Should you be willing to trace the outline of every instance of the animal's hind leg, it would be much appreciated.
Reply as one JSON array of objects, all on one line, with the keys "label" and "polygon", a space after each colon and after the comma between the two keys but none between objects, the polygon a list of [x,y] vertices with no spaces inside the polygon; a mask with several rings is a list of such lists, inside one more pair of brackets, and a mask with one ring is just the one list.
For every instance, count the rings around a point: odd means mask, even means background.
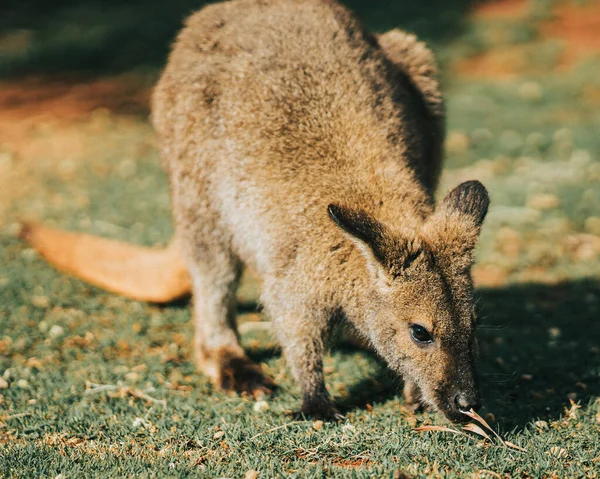
[{"label": "animal's hind leg", "polygon": [[191,185],[178,183],[173,189],[174,212],[177,225],[177,235],[191,279],[194,307],[193,315],[195,327],[195,353],[198,366],[220,389],[257,394],[270,392],[273,386],[272,381],[264,376],[259,366],[249,359],[240,344],[236,326],[236,292],[242,268],[239,258],[231,251],[227,233],[220,228],[218,219],[201,197],[190,200]]},{"label": "animal's hind leg", "polygon": [[236,326],[236,292],[241,271],[241,265],[231,252],[213,245],[207,248],[192,244],[186,244],[184,239],[184,253],[192,281],[194,308],[193,314],[195,326],[195,353],[198,366],[221,390],[251,393],[255,395],[271,393],[273,382],[263,374],[260,367],[249,359],[240,344]]}]

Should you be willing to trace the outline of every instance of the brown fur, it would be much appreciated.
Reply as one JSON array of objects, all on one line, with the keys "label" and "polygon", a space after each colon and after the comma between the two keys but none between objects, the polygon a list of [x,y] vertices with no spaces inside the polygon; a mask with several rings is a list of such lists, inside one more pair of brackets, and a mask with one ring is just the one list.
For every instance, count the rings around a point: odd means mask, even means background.
[{"label": "brown fur", "polygon": [[[462,419],[459,410],[479,403],[475,372],[475,324],[470,273],[473,251],[488,204],[487,193],[479,182],[468,182],[457,187],[435,208],[432,195],[440,175],[445,113],[431,53],[413,37],[396,30],[377,37],[367,33],[350,12],[331,0],[237,0],[208,6],[191,16],[177,39],[153,97],[153,122],[170,179],[177,243],[190,275],[195,306],[196,348],[199,365],[220,387],[247,390],[268,390],[272,385],[243,353],[235,326],[235,293],[243,263],[252,266],[263,279],[262,303],[273,321],[287,360],[303,392],[303,411],[314,415],[335,416],[324,382],[322,358],[332,317],[349,321],[395,371],[404,376],[408,398],[435,407],[451,419]],[[410,336],[414,323],[426,327],[435,341],[419,345]]]}]

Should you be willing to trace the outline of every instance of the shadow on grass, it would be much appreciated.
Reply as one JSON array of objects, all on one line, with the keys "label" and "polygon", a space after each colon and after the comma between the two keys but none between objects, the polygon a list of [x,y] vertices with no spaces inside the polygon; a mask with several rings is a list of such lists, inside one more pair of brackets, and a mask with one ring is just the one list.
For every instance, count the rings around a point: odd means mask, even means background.
[{"label": "shadow on grass", "polygon": [[556,285],[517,285],[505,288],[484,290],[480,293],[484,319],[480,336],[482,362],[481,366],[483,391],[489,410],[494,412],[505,426],[519,426],[535,418],[556,418],[569,403],[569,397],[585,406],[592,398],[600,396],[600,352],[598,348],[600,335],[600,281],[593,279],[567,282]]},{"label": "shadow on grass", "polygon": [[[557,418],[569,403],[569,397],[583,405],[600,395],[600,352],[599,348],[600,328],[600,282],[596,280],[569,281],[558,285],[524,284],[495,289],[484,289],[479,292],[482,319],[479,332],[481,385],[486,410],[494,413],[503,428],[520,427],[537,418]],[[338,406],[345,412],[371,404],[380,403],[401,394],[400,381],[382,365],[374,377],[367,378],[348,388],[350,393]]]},{"label": "shadow on grass", "polygon": [[[51,2],[40,0],[7,0],[0,8],[0,77],[13,77],[22,75],[43,73],[47,74],[117,72],[129,71],[135,68],[156,70],[164,64],[170,45],[186,16],[209,2],[205,0],[172,0],[168,2],[153,0],[132,0],[125,2],[114,0],[62,0]],[[423,39],[432,42],[445,42],[463,30],[467,11],[478,0],[430,0],[426,2],[417,2],[390,0],[346,0],[346,4],[358,13],[369,29],[380,32],[397,26],[416,33]]]}]

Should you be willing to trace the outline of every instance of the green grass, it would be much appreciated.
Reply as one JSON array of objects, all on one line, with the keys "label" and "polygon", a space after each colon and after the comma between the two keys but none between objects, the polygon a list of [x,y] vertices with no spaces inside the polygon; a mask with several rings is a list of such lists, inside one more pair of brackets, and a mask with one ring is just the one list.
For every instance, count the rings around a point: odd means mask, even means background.
[{"label": "green grass", "polygon": [[[445,423],[438,414],[412,414],[404,407],[400,382],[371,355],[340,344],[325,361],[328,387],[348,422],[326,424],[316,430],[311,421],[297,421],[288,414],[299,406],[300,392],[292,380],[273,338],[266,332],[244,333],[242,340],[251,357],[261,362],[280,387],[264,411],[252,399],[219,393],[194,368],[191,347],[193,331],[187,302],[160,307],[117,297],[60,274],[14,238],[15,222],[22,217],[47,218],[52,224],[143,244],[166,243],[172,231],[166,179],[160,167],[147,119],[100,112],[67,126],[46,122],[27,133],[31,144],[52,145],[66,138],[75,146],[57,152],[39,147],[33,157],[0,144],[0,174],[14,175],[14,198],[0,208],[0,375],[8,386],[0,390],[0,477],[242,477],[251,469],[265,477],[391,477],[399,470],[416,477],[597,477],[600,466],[600,232],[594,218],[600,217],[600,94],[597,60],[591,59],[570,70],[556,74],[546,39],[537,39],[534,20],[549,13],[544,1],[532,1],[528,19],[470,22],[463,16],[466,4],[454,5],[461,18],[444,17],[453,27],[446,34],[430,35],[444,61],[449,123],[448,159],[440,193],[464,179],[480,178],[489,189],[493,203],[480,242],[477,274],[483,286],[478,289],[480,366],[485,415],[494,414],[493,428],[528,452],[520,453],[479,440],[442,433],[415,433],[414,426]],[[531,72],[498,81],[452,75],[451,65],[466,56],[519,43],[542,53]],[[417,25],[428,36],[419,8],[403,10],[390,2],[383,11],[368,10],[366,2],[353,2],[372,26]],[[256,311],[257,281],[248,275],[240,291],[242,323],[266,318]],[[504,44],[493,47],[487,37],[491,28],[510,31]],[[11,75],[32,71],[33,62],[12,58]],[[58,21],[76,6],[64,1],[58,14],[36,22]],[[140,63],[152,71],[161,55]],[[93,68],[119,70],[118,65],[99,62]],[[106,25],[121,29],[119,21],[107,17]],[[51,64],[53,51],[38,53]],[[113,47],[100,41],[99,48],[109,53]],[[170,3],[171,13],[187,9]],[[71,71],[76,62],[59,67]],[[93,2],[76,8],[95,8]],[[67,37],[56,36],[57,45]]]}]

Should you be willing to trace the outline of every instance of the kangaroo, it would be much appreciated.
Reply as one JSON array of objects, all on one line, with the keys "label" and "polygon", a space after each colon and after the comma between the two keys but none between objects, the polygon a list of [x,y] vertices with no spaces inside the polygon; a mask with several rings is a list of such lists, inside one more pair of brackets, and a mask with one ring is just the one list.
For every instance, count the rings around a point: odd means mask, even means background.
[{"label": "kangaroo", "polygon": [[434,408],[451,420],[463,420],[462,410],[477,409],[480,402],[476,373],[476,325],[471,274],[472,257],[489,202],[487,191],[479,181],[462,182],[435,206],[433,195],[440,175],[445,128],[444,107],[432,53],[412,35],[395,30],[377,36],[366,31],[353,14],[333,0],[234,0],[205,7],[190,16],[177,38],[152,98],[152,119],[170,184],[176,234],[167,249],[148,249],[31,224],[25,225],[22,236],[56,266],[102,287],[141,300],[165,302],[193,293],[196,365],[221,389],[252,393],[271,392],[275,384],[244,354],[236,328],[236,291],[243,264],[252,267],[262,279],[261,303],[272,320],[286,360],[302,391],[302,414],[319,417],[339,417],[325,386],[322,360],[331,324],[346,320],[404,381],[406,403]]}]

